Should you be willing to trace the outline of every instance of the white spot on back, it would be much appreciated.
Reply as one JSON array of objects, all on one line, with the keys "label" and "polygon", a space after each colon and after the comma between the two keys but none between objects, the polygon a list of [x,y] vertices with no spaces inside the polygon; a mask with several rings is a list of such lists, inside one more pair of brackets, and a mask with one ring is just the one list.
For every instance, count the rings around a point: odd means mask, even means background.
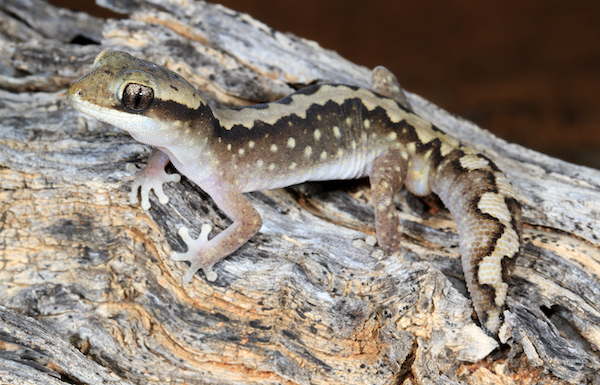
[{"label": "white spot on back", "polygon": [[272,144],[270,147],[270,151],[273,152],[277,152],[278,150],[278,146],[276,144]]},{"label": "white spot on back", "polygon": [[306,146],[304,150],[304,156],[309,159],[312,154],[312,147],[310,146]]},{"label": "white spot on back", "polygon": [[295,148],[296,143],[294,138],[292,137],[290,137],[287,142],[287,147],[289,148],[293,148],[291,149]]},{"label": "white spot on back", "polygon": [[333,128],[333,132],[334,136],[336,139],[340,139],[341,138],[341,134],[340,130],[338,126],[334,126]]},{"label": "white spot on back", "polygon": [[319,129],[315,129],[313,134],[315,141],[319,141],[321,137],[321,131]]}]

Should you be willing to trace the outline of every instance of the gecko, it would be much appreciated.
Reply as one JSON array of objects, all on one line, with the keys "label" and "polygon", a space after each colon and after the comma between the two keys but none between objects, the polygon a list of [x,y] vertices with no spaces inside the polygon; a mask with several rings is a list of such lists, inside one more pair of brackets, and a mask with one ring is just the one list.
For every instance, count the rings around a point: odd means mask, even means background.
[{"label": "gecko", "polygon": [[179,181],[180,175],[167,173],[164,168],[170,161],[178,171],[205,191],[234,222],[209,241],[210,225],[203,225],[199,237],[194,240],[184,226],[178,231],[188,248],[186,253],[172,253],[176,261],[189,261],[191,265],[182,280],[190,282],[198,270],[203,270],[208,281],[217,280],[213,265],[237,250],[261,229],[261,216],[243,194],[248,192],[280,188],[309,181],[341,180],[369,177],[378,245],[386,253],[400,252],[402,230],[393,196],[404,186],[417,197],[435,193],[454,217],[457,227],[461,260],[467,286],[479,321],[487,333],[496,336],[503,321],[510,274],[521,247],[521,208],[517,195],[508,178],[490,159],[463,145],[428,121],[415,114],[395,76],[384,67],[376,67],[372,72],[370,89],[338,84],[310,85],[276,101],[243,107],[218,109],[211,107],[198,90],[178,74],[154,63],[136,58],[125,52],[108,49],[96,56],[92,71],[69,87],[67,97],[76,110],[126,131],[136,140],[155,147],[145,167],[137,173],[130,195],[131,201],[136,204],[139,190],[142,208],[150,209],[149,194],[153,189],[161,204],[169,202],[162,188],[163,183]]}]

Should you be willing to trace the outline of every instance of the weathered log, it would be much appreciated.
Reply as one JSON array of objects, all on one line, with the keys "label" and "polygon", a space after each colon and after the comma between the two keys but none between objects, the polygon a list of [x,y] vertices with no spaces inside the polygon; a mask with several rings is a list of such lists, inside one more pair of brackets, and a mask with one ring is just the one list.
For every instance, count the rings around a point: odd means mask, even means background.
[{"label": "weathered log", "polygon": [[[410,103],[421,116],[493,159],[511,178],[524,203],[524,250],[517,262],[500,345],[478,327],[463,283],[454,219],[435,202],[400,193],[397,200],[405,233],[403,254],[386,258],[367,240],[375,231],[366,183],[320,183],[248,195],[265,221],[260,233],[241,249],[214,267],[220,278],[211,284],[199,273],[188,286],[180,283],[188,265],[170,260],[169,253],[185,249],[176,229],[183,225],[198,230],[203,222],[223,229],[231,222],[200,189],[185,180],[166,189],[171,202],[163,207],[156,200],[147,213],[126,199],[134,165],[143,163],[150,150],[119,130],[77,114],[65,100],[65,87],[88,71],[96,54],[106,47],[119,48],[177,71],[201,90],[210,102],[219,106],[237,106],[277,99],[308,83],[331,82],[367,86],[370,72],[309,41],[273,30],[248,16],[205,2],[103,0],[104,5],[130,18],[105,21],[51,7],[41,1],[0,1],[3,34],[0,43],[0,215],[0,382],[16,384],[109,383],[278,384],[392,384],[516,383],[525,376],[534,383],[592,383],[600,366],[597,349],[600,344],[600,228],[594,224],[600,217],[600,172],[566,163],[504,141],[410,93]],[[71,44],[77,35],[97,44]]]}]

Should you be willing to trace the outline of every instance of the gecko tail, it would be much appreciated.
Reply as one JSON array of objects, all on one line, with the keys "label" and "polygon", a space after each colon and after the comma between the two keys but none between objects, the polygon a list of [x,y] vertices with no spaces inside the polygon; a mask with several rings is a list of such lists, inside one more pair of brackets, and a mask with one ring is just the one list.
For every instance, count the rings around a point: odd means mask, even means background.
[{"label": "gecko tail", "polygon": [[521,207],[515,192],[508,179],[491,160],[482,155],[455,150],[442,158],[430,180],[432,191],[437,194],[456,220],[459,237],[462,264],[466,282],[475,309],[482,326],[489,334],[496,335],[503,322],[503,312],[506,306],[510,275],[516,258],[520,251],[521,237]]}]

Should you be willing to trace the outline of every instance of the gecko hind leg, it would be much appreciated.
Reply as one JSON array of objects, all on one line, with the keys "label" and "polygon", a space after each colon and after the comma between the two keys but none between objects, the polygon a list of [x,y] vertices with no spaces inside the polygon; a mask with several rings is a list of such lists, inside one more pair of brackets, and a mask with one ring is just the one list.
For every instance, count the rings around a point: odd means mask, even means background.
[{"label": "gecko hind leg", "polygon": [[380,247],[389,253],[400,252],[402,231],[397,211],[394,202],[394,196],[401,188],[406,175],[407,163],[402,155],[401,151],[390,151],[375,159],[370,176],[371,192],[375,214],[377,238]]},{"label": "gecko hind leg", "polygon": [[372,70],[370,90],[392,99],[411,112],[414,112],[400,84],[394,74],[384,66],[377,66]]}]

